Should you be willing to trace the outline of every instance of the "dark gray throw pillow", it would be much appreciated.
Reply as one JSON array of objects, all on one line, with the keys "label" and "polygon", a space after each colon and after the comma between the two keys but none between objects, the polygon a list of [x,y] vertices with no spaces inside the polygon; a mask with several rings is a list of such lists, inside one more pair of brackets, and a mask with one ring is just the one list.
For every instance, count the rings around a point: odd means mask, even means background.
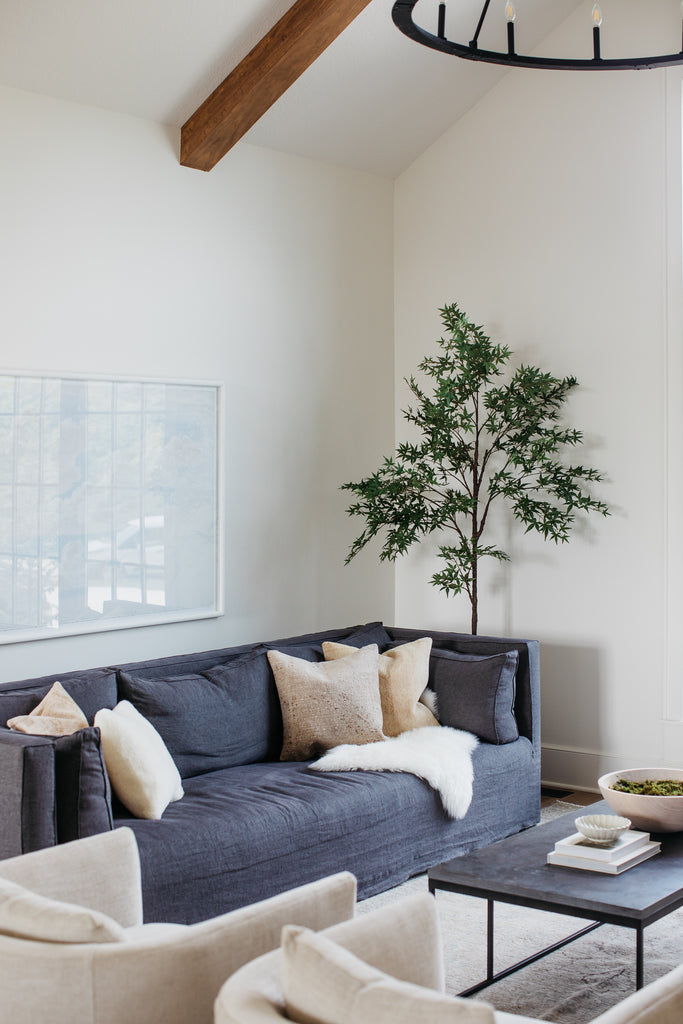
[{"label": "dark gray throw pillow", "polygon": [[59,844],[108,831],[113,828],[113,820],[110,783],[104,762],[99,729],[90,726],[67,736],[54,738],[55,775],[55,800],[57,815],[57,830]]},{"label": "dark gray throw pillow", "polygon": [[429,685],[436,693],[438,705],[438,717],[441,724],[473,733],[483,740],[493,744],[502,744],[514,741],[519,737],[518,725],[514,715],[515,683],[519,655],[516,650],[490,656],[468,655],[436,648],[431,651]]},{"label": "dark gray throw pillow", "polygon": [[119,698],[128,700],[159,732],[184,779],[220,769],[278,757],[282,738],[282,720],[274,682],[264,650],[260,648],[202,673],[159,679],[150,679],[119,672]]}]

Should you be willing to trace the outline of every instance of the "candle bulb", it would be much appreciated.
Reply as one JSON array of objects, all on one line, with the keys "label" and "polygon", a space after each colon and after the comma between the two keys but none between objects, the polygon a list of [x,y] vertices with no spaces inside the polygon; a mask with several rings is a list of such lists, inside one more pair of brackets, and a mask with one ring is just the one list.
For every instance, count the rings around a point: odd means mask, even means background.
[{"label": "candle bulb", "polygon": [[602,23],[602,14],[599,4],[595,3],[592,9],[591,18],[592,18],[593,28],[594,60],[598,60],[601,58],[600,45],[600,27]]},{"label": "candle bulb", "polygon": [[505,14],[507,25],[508,52],[509,56],[515,54],[514,25],[516,15],[515,6],[508,0],[506,0],[505,7]]},{"label": "candle bulb", "polygon": [[445,27],[446,5],[445,3],[440,3],[438,11],[438,28],[437,33],[440,39],[445,39]]}]

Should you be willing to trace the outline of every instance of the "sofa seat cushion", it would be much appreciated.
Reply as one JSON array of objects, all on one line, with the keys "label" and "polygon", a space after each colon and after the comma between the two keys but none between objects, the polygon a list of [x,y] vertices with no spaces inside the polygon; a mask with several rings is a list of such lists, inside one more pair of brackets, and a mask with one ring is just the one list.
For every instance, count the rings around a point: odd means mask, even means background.
[{"label": "sofa seat cushion", "polygon": [[161,828],[157,823],[118,817],[115,824],[129,826],[135,834],[141,858],[145,921],[162,920],[192,923],[342,870],[349,870],[362,880],[358,897],[370,896],[462,851],[498,839],[538,820],[538,812],[528,811],[530,796],[519,780],[528,776],[533,757],[531,744],[524,738],[500,748],[481,743],[474,752],[474,795],[471,808],[462,821],[451,821],[444,814],[438,794],[417,777],[406,773],[356,771],[325,774],[309,770],[307,762],[279,762],[238,766],[184,780],[185,798],[167,807]]}]

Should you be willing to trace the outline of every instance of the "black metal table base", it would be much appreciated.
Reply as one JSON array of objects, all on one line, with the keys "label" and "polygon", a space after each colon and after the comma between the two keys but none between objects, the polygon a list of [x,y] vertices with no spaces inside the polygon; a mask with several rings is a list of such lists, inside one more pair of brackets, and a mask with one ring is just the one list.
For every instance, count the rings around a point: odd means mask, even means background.
[{"label": "black metal table base", "polygon": [[[487,899],[487,972],[486,979],[460,992],[459,996],[470,996],[498,981],[503,979],[532,964],[602,926],[605,922],[594,922],[551,945],[497,973],[494,970],[494,900]],[[644,948],[642,928],[636,928],[636,990],[643,987],[643,954]]]}]

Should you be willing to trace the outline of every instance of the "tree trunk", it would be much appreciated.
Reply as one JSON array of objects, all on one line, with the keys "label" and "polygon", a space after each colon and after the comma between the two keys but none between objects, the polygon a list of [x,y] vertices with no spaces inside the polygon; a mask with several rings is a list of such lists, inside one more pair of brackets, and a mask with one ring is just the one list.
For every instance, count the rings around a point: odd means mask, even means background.
[{"label": "tree trunk", "polygon": [[471,634],[476,636],[478,627],[478,590],[477,567],[477,562],[475,559],[472,569],[471,611]]}]

